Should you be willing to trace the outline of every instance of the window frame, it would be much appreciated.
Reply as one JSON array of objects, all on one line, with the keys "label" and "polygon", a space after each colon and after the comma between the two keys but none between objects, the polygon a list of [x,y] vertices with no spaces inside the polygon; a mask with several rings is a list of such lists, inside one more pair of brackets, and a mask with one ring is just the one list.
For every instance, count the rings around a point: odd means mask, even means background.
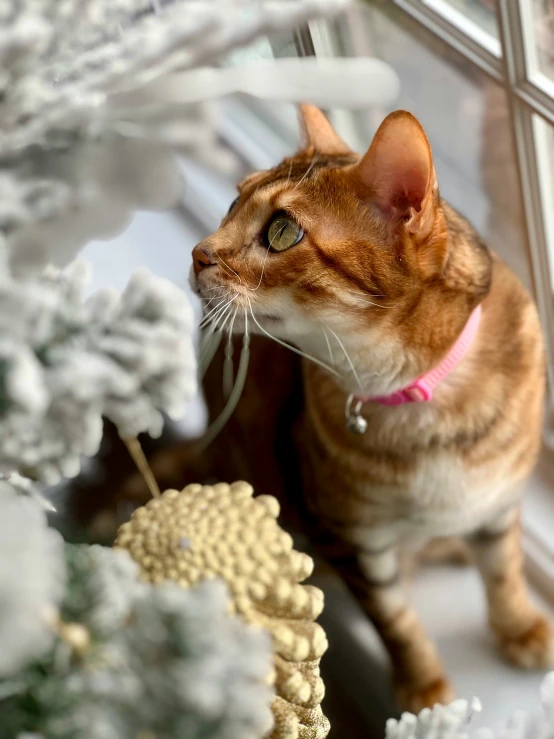
[{"label": "window frame", "polygon": [[[525,5],[527,0],[497,0],[497,15],[501,55],[497,56],[475,40],[475,35],[469,36],[456,24],[452,22],[452,13],[446,10],[447,3],[432,0],[393,0],[394,4],[405,12],[426,29],[464,56],[467,61],[488,75],[505,90],[509,106],[523,209],[527,251],[534,285],[534,293],[545,334],[550,404],[554,406],[554,305],[552,297],[551,271],[547,227],[549,219],[544,211],[543,176],[538,162],[545,157],[544,144],[536,134],[534,115],[538,116],[554,127],[554,82],[552,98],[547,92],[542,73],[538,72],[530,47],[529,11]],[[444,12],[437,12],[440,6]]]}]

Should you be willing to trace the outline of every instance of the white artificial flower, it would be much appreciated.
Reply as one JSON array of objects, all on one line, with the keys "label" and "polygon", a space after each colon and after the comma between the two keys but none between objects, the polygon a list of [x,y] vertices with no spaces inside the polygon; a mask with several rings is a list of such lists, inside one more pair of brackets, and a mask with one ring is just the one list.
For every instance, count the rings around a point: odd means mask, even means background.
[{"label": "white artificial flower", "polygon": [[391,719],[387,722],[385,739],[554,739],[554,672],[546,676],[542,684],[540,693],[541,705],[537,710],[529,712],[520,711],[513,714],[507,723],[506,727],[497,732],[485,727],[471,733],[470,723],[474,714],[482,710],[480,702],[475,698],[470,702],[459,700],[447,706],[437,704],[433,709],[425,709],[417,716],[406,711],[399,720]]}]

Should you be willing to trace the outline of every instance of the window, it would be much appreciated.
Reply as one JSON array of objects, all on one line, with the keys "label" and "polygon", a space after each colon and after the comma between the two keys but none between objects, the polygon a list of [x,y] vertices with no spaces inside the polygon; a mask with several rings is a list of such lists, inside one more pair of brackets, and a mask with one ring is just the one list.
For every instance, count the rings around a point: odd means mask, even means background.
[{"label": "window", "polygon": [[[316,53],[367,54],[386,60],[399,74],[402,90],[395,107],[406,107],[420,118],[432,141],[441,191],[448,200],[473,222],[489,243],[519,275],[536,297],[547,344],[550,399],[545,432],[545,452],[530,488],[523,516],[524,541],[530,570],[538,584],[547,585],[549,595],[554,596],[554,545],[551,533],[554,526],[554,50],[554,0],[367,0],[345,19],[335,24],[332,35],[314,23],[310,25]],[[352,116],[366,145],[387,110]],[[333,36],[334,49],[329,47],[328,36]]]},{"label": "window", "polygon": [[[535,138],[537,148],[538,170],[542,200],[542,206],[549,254],[554,255],[554,126],[550,125],[539,116],[534,115]],[[554,290],[554,259],[550,259],[550,267],[551,283]]]},{"label": "window", "polygon": [[525,32],[524,38],[526,46],[530,76],[552,94],[554,90],[554,0],[532,0],[524,3],[522,9]]},{"label": "window", "polygon": [[[389,63],[400,77],[401,93],[393,107],[406,109],[414,113],[422,123],[432,143],[437,174],[443,196],[470,219],[487,241],[521,277],[528,287],[532,288],[532,277],[526,250],[522,246],[525,242],[525,230],[515,151],[510,126],[510,113],[508,96],[503,86],[449,47],[447,43],[420,26],[394,5],[373,2],[363,13],[364,24],[368,31],[369,53]],[[348,27],[341,30],[343,38],[348,39]]]},{"label": "window", "polygon": [[[525,277],[528,273],[539,308],[547,342],[551,398],[554,385],[554,310],[552,298],[552,279],[554,259],[553,191],[554,171],[553,157],[554,93],[554,0],[414,0],[394,0],[390,4],[379,0],[368,0],[368,11],[385,13],[428,49],[437,49],[444,75],[447,64],[462,68],[468,79],[481,80],[481,101],[473,103],[481,107],[482,182],[487,192],[491,223],[483,230],[478,210],[472,212],[459,206],[481,229],[495,247],[506,238],[502,233],[503,220],[510,251],[502,256]],[[474,128],[477,122],[465,111],[468,127]],[[518,236],[511,239],[512,225],[517,220]],[[508,224],[506,216],[508,206],[512,210],[512,223]],[[524,244],[517,243],[521,232]],[[514,131],[510,142],[508,131]],[[529,267],[523,271],[523,260]]]},{"label": "window", "polygon": [[[524,510],[525,544],[536,580],[548,583],[554,595],[554,545],[546,532],[554,530],[554,28],[554,0],[364,0],[343,19],[333,23],[314,22],[294,34],[271,39],[250,52],[260,56],[323,55],[371,55],[389,62],[401,79],[401,94],[394,107],[407,107],[419,117],[431,137],[442,194],[468,217],[534,294],[540,312],[547,348],[551,413],[547,414],[544,454]],[[298,132],[294,106],[269,106],[251,99],[230,100],[221,128],[221,136],[238,152],[249,170],[269,167],[296,146]],[[333,110],[329,115],[345,139],[359,150],[363,149],[388,110],[372,110],[362,114]],[[222,213],[230,200],[231,180],[217,207]],[[189,178],[189,196],[195,194]],[[198,203],[206,200],[201,192]]]}]

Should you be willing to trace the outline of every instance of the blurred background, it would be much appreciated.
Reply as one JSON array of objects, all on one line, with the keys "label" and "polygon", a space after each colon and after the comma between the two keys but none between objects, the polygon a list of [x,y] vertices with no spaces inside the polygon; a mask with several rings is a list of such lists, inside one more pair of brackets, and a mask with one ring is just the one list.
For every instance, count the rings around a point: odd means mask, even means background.
[{"label": "blurred background", "polygon": [[[399,96],[392,107],[353,113],[345,110],[326,111],[343,137],[357,150],[365,150],[382,118],[394,108],[405,108],[419,117],[431,141],[442,195],[477,227],[488,244],[506,260],[536,297],[546,335],[550,377],[554,375],[554,323],[552,293],[554,274],[554,0],[366,0],[338,22],[315,22],[291,34],[268,38],[228,59],[228,64],[239,64],[245,59],[296,56],[374,56],[390,64],[402,82]],[[187,290],[191,248],[217,227],[235,196],[235,181],[251,171],[271,167],[298,144],[297,118],[293,105],[263,103],[241,95],[227,99],[217,135],[239,158],[241,170],[226,178],[188,160],[181,161],[187,187],[182,201],[174,211],[161,214],[138,212],[125,232],[113,241],[89,243],[82,255],[95,268],[91,290],[110,285],[122,289],[133,271],[143,265]],[[499,663],[484,627],[485,616],[479,585],[473,572],[438,569],[423,573],[414,586],[414,600],[443,655],[461,696],[479,695],[487,707],[482,723],[493,726],[503,721],[507,706],[534,706],[541,675],[522,675]],[[322,570],[319,578],[328,595],[324,621],[332,647],[323,664],[328,693],[326,712],[342,737],[382,737],[384,720],[394,712],[385,677],[385,661],[369,624],[333,576]],[[550,455],[552,414],[547,417],[544,455],[528,492],[523,524],[528,566],[539,598],[554,602],[554,466]],[[57,492],[75,503],[70,513],[79,521],[83,538],[108,537],[112,521],[102,515],[113,489],[133,468],[126,451],[108,428],[101,454],[86,467],[79,478]],[[168,445],[184,435],[200,434],[205,422],[202,400],[197,398],[180,424],[174,424],[154,446]],[[127,519],[134,502],[126,500],[114,514],[120,521]]]}]

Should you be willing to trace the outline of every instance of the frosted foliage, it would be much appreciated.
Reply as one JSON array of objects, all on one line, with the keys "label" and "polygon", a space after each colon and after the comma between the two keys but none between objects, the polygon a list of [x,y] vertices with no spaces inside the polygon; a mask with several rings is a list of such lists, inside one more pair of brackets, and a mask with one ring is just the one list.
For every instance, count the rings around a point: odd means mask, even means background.
[{"label": "frosted foliage", "polygon": [[[87,3],[80,0],[4,0],[0,4],[0,231],[6,237],[14,274],[25,274],[51,263],[63,266],[91,238],[107,237],[123,229],[134,210],[167,208],[175,203],[181,191],[181,180],[174,156],[176,150],[190,154],[222,169],[230,165],[230,154],[219,146],[215,126],[219,108],[208,100],[220,94],[216,69],[199,97],[193,74],[219,62],[228,52],[264,33],[291,28],[309,17],[342,9],[349,0],[96,0]],[[180,84],[165,86],[175,72],[190,75]],[[292,87],[295,76],[288,75]]]},{"label": "frosted foliage", "polygon": [[53,641],[52,622],[56,618],[57,606],[62,597],[65,583],[65,570],[62,539],[58,532],[48,527],[43,510],[31,499],[17,496],[7,483],[0,483],[0,677],[6,677],[15,672],[30,660],[40,655],[50,647]]},{"label": "frosted foliage", "polygon": [[91,636],[90,646],[73,659],[67,659],[67,644],[59,640],[48,660],[43,659],[38,677],[32,666],[20,676],[19,692],[0,704],[0,725],[11,736],[24,737],[23,731],[41,731],[35,739],[134,739],[142,735],[171,739],[261,739],[271,727],[270,692],[266,682],[271,669],[271,643],[268,635],[228,615],[228,594],[223,583],[213,581],[187,591],[172,583],[156,586],[137,581],[137,567],[126,552],[87,546],[67,547],[69,583],[62,611],[63,622],[86,625]]},{"label": "frosted foliage", "polygon": [[[83,132],[95,134],[116,129],[125,118],[118,109],[118,94],[134,91],[172,71],[187,69],[216,62],[227,52],[265,32],[293,27],[311,15],[345,8],[346,0],[174,0],[170,3],[148,0],[97,0],[87,3],[77,0],[5,0],[0,7],[0,63],[2,67],[0,121],[4,146],[14,149],[41,142],[54,132]],[[102,107],[113,102],[115,107]]]},{"label": "frosted foliage", "polygon": [[16,495],[32,499],[37,505],[45,511],[52,512],[57,511],[51,502],[42,492],[39,486],[29,479],[22,476],[17,473],[13,472],[4,474],[0,473],[0,493]]},{"label": "frosted foliage", "polygon": [[121,296],[112,290],[101,291],[85,302],[82,297],[88,280],[87,266],[77,263],[64,272],[50,270],[38,277],[15,281],[5,272],[0,282],[0,462],[4,467],[54,483],[62,476],[71,477],[79,472],[79,455],[95,455],[101,439],[103,415],[109,418],[117,425],[122,436],[132,436],[144,431],[159,435],[163,424],[162,411],[179,418],[196,389],[196,371],[192,339],[192,309],[184,293],[167,281],[144,272],[136,273]]},{"label": "frosted foliage", "polygon": [[155,210],[167,208],[175,204],[182,191],[182,179],[172,152],[167,146],[154,141],[137,142],[113,135],[110,139],[76,140],[72,146],[27,150],[0,163],[0,232],[4,233],[9,250],[11,269],[16,276],[35,274],[49,263],[62,266],[72,259],[78,249],[93,238],[108,238],[124,229],[137,209]]},{"label": "frosted foliage", "polygon": [[550,673],[544,680],[540,691],[541,705],[537,710],[529,713],[521,712],[515,713],[504,728],[497,732],[487,728],[471,731],[469,726],[474,713],[481,710],[480,702],[476,698],[470,703],[461,699],[448,706],[437,705],[432,710],[426,709],[417,716],[405,712],[400,720],[390,719],[387,723],[385,739],[554,739],[554,673]]},{"label": "frosted foliage", "polygon": [[[270,638],[260,630],[255,630],[227,614],[228,599],[224,585],[213,582],[188,591],[169,583],[145,589],[134,601],[131,625],[118,631],[106,649],[107,666],[90,675],[84,671],[74,683],[74,688],[109,706],[115,693],[118,697],[114,712],[125,717],[125,731],[112,737],[134,737],[146,726],[156,735],[192,739],[259,739],[271,728],[272,718],[269,708],[271,693],[264,683],[271,670]],[[107,739],[103,734],[90,732],[86,739]]]},{"label": "frosted foliage", "polygon": [[92,635],[100,637],[112,634],[119,629],[124,627],[135,597],[147,587],[138,580],[139,567],[125,552],[96,545],[89,546],[67,546],[66,553],[68,564],[68,593],[63,604],[62,615],[64,621],[81,623],[91,630]]}]

